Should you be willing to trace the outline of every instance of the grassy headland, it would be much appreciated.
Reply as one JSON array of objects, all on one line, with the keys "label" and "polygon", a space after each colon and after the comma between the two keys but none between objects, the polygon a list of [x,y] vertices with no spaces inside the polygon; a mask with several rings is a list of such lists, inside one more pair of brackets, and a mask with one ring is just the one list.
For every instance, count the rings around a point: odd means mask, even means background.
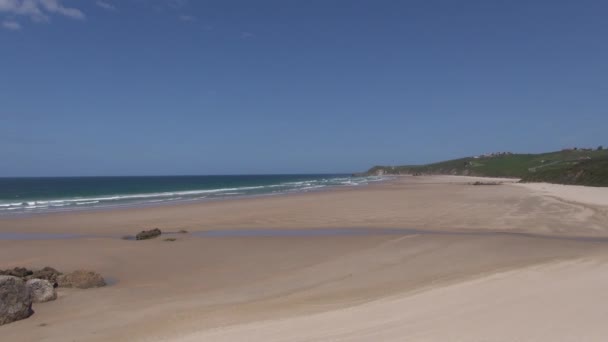
[{"label": "grassy headland", "polygon": [[366,172],[367,175],[395,174],[424,175],[438,174],[521,178],[523,182],[543,182],[563,184],[571,184],[595,186],[608,186],[608,149],[569,149],[561,151],[537,154],[515,154],[507,152],[461,158],[424,165],[382,166],[375,166]]}]

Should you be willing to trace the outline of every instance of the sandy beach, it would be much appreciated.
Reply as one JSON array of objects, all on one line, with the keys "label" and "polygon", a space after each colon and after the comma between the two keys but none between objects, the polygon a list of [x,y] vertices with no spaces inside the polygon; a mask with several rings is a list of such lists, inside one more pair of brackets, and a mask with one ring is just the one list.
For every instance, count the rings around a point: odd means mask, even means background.
[{"label": "sandy beach", "polygon": [[[34,305],[35,314],[29,318],[0,327],[1,339],[20,341],[443,341],[604,341],[608,330],[603,318],[608,314],[606,290],[608,283],[608,189],[540,184],[513,184],[511,179],[500,185],[473,186],[474,177],[430,176],[406,176],[375,184],[306,193],[138,208],[71,212],[0,218],[0,235],[10,233],[30,234],[28,240],[0,240],[0,268],[52,266],[60,270],[91,269],[100,272],[111,284],[105,288],[84,290],[60,289],[57,301]],[[176,234],[174,243],[160,238],[148,241],[126,241],[120,238],[154,226],[166,231],[188,230],[192,234]],[[40,239],[37,234],[75,234],[69,239]],[[229,232],[263,231],[267,234],[230,234]],[[270,234],[274,231],[292,231],[298,234]],[[212,237],[199,232],[216,232]],[[353,234],[357,228],[366,233]]]}]

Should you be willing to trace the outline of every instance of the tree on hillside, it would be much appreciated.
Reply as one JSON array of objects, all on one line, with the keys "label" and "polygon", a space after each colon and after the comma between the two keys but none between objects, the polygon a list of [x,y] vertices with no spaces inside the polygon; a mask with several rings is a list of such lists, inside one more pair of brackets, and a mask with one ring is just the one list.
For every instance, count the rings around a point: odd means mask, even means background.
[{"label": "tree on hillside", "polygon": [[599,151],[603,150],[603,146],[601,145],[599,146],[598,146],[597,150]]}]

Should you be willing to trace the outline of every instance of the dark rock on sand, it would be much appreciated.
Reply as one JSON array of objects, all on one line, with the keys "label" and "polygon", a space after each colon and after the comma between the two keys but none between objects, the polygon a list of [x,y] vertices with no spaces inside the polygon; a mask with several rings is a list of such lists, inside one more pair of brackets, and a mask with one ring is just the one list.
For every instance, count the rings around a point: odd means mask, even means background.
[{"label": "dark rock on sand", "polygon": [[157,228],[153,228],[155,229],[148,230],[144,230],[137,234],[136,237],[137,240],[143,240],[148,239],[155,238],[161,235],[161,230]]},{"label": "dark rock on sand", "polygon": [[25,281],[32,279],[42,279],[47,280],[56,287],[57,285],[57,277],[62,274],[62,273],[51,267],[46,266],[42,269],[38,270],[30,270],[26,268],[20,267],[16,267],[12,269],[4,270],[0,270],[0,275],[8,275],[17,277]]},{"label": "dark rock on sand", "polygon": [[6,275],[0,275],[0,325],[2,325],[29,317],[33,312],[31,308],[32,300],[29,289],[28,289],[23,281],[18,277]]},{"label": "dark rock on sand", "polygon": [[32,274],[33,275],[31,275],[25,278],[34,279],[41,279],[49,281],[54,287],[57,287],[57,277],[61,275],[62,275],[62,273],[55,269],[47,266],[42,269],[38,270],[34,270]]},{"label": "dark rock on sand", "polygon": [[486,185],[499,185],[503,184],[500,182],[485,182],[477,181],[471,184],[475,186]]},{"label": "dark rock on sand", "polygon": [[22,267],[14,267],[16,268],[5,270],[0,270],[0,275],[7,275],[16,277],[24,279],[25,277],[33,274],[33,271],[27,269]]},{"label": "dark rock on sand", "polygon": [[26,286],[29,290],[34,303],[39,303],[51,301],[56,299],[57,295],[55,289],[53,285],[50,281],[43,279],[31,279],[26,282]]},{"label": "dark rock on sand", "polygon": [[58,276],[57,280],[59,287],[70,287],[84,289],[90,288],[101,287],[106,285],[105,281],[101,275],[95,272],[83,270],[78,270],[76,271]]}]

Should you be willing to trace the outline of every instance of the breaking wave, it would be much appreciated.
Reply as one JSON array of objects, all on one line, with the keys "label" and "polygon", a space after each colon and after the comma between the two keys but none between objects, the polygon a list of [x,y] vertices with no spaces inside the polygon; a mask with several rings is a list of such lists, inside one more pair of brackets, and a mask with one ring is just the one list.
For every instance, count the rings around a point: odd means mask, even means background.
[{"label": "breaking wave", "polygon": [[339,177],[328,177],[291,181],[280,181],[274,184],[247,186],[224,187],[209,189],[196,189],[181,191],[172,191],[123,194],[118,193],[109,195],[83,197],[58,198],[12,201],[0,200],[0,214],[30,213],[56,211],[65,211],[92,208],[104,208],[108,207],[140,205],[201,200],[204,199],[284,193],[303,192],[313,191],[329,187],[344,186],[358,186],[382,180],[382,177],[353,177],[341,176]]}]

